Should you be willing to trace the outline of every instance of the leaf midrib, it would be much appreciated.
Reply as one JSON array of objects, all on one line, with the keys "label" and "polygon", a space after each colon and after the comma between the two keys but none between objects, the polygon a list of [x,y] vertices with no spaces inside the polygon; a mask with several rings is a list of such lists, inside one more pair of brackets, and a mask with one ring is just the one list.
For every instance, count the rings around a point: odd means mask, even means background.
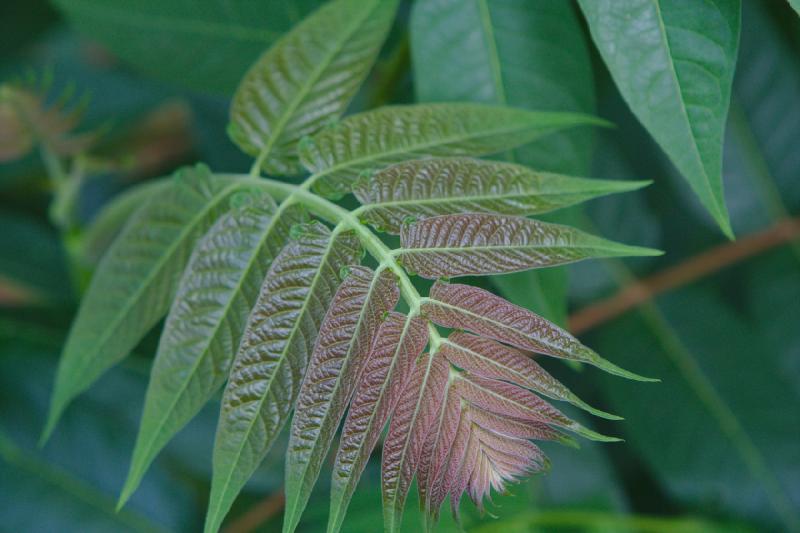
[{"label": "leaf midrib", "polygon": [[692,149],[691,152],[698,164],[704,178],[702,184],[714,205],[716,212],[715,217],[722,217],[724,214],[714,193],[710,185],[710,179],[699,151],[693,125],[689,118],[684,98],[683,91],[674,63],[668,34],[666,28],[661,9],[660,0],[652,0],[655,8],[659,27],[659,35],[666,52],[669,68],[669,72],[677,90],[676,90],[679,100],[681,114],[684,120],[684,124],[692,141],[690,144]]},{"label": "leaf midrib", "polygon": [[[264,147],[259,153],[254,164],[254,168],[260,168],[266,160],[274,145],[284,133],[284,129],[293,117],[296,110],[305,99],[312,88],[318,82],[320,77],[330,66],[341,50],[351,41],[350,37],[359,29],[364,21],[380,6],[380,2],[376,2],[371,9],[363,11],[362,17],[356,19],[348,29],[340,35],[340,39],[331,47],[312,71],[310,76],[302,83],[294,98],[284,107],[284,111],[272,131]],[[255,67],[260,67],[260,60]]]},{"label": "leaf midrib", "polygon": [[182,397],[200,365],[200,362],[206,358],[208,350],[226,318],[233,302],[240,293],[245,280],[249,274],[252,267],[259,257],[259,253],[262,248],[279,222],[280,217],[290,204],[284,201],[272,215],[270,222],[257,245],[253,249],[253,253],[245,268],[243,269],[244,275],[240,276],[230,298],[223,308],[223,315],[216,323],[210,334],[206,336],[206,341],[202,349],[202,355],[195,360],[186,378],[182,382],[177,395],[153,431],[153,436],[148,442],[145,457],[149,456],[157,435],[163,428],[175,407]]},{"label": "leaf midrib", "polygon": [[[307,311],[314,292],[320,279],[322,271],[326,264],[338,233],[335,229],[330,235],[324,252],[321,256],[320,263],[309,286],[309,290],[298,313],[298,318],[286,339],[284,347],[280,354],[280,361],[277,366],[285,365],[287,358],[287,354],[302,321],[301,319]],[[261,408],[279,372],[277,367],[266,383],[265,394],[257,401],[256,415],[251,419],[241,440],[239,448],[230,464],[237,465],[240,459],[242,451],[251,433],[256,420],[260,416]],[[221,499],[226,496],[234,470],[233,466],[228,471],[225,481],[220,491]],[[217,515],[220,511],[219,503],[218,501],[212,517],[215,524],[217,521]]]},{"label": "leaf midrib", "polygon": [[[403,347],[414,316],[408,314],[405,319],[403,329],[398,344],[393,353],[389,370],[387,371],[386,378],[381,386],[377,400],[374,403],[374,407],[371,411],[365,431],[360,433],[365,436],[361,441],[355,454],[356,458],[352,466],[360,459],[360,453],[367,444],[366,436],[368,436],[375,422],[378,412],[378,405],[383,402],[390,384],[393,372],[397,365],[398,359],[398,354]],[[351,470],[344,485],[341,490],[337,491],[332,490],[332,500],[331,511],[328,524],[335,523],[337,527],[334,529],[329,526],[328,531],[332,531],[336,529],[340,529],[342,520],[339,517],[344,514],[341,506],[345,496],[354,488],[358,481],[360,476],[354,475],[354,472]],[[338,501],[339,505],[334,508],[333,501]],[[348,495],[352,499],[352,493]],[[337,487],[335,483],[331,486]]]},{"label": "leaf midrib", "polygon": [[[359,340],[359,336],[365,325],[365,317],[376,289],[382,281],[381,274],[385,270],[381,269],[374,272],[368,289],[365,294],[364,301],[359,312],[353,334],[348,343],[347,350],[343,358],[343,362],[338,374],[335,384],[326,401],[326,409],[323,422],[329,417],[331,402],[340,389],[345,377],[352,366],[352,359],[353,351]],[[299,518],[296,511],[302,498],[308,501],[308,493],[304,496],[299,492],[287,494],[286,510],[284,516],[284,526],[291,520],[292,524],[291,528],[284,527],[284,531],[294,528]],[[310,463],[309,459],[301,466],[299,479],[300,491],[307,481]],[[315,435],[313,444],[306,455],[308,459],[316,453],[319,447],[322,435],[318,430]],[[358,383],[359,376],[354,376],[354,383]],[[315,477],[312,472],[311,477]]]},{"label": "leaf midrib", "polygon": [[157,273],[163,270],[164,265],[168,263],[175,251],[184,244],[186,237],[195,230],[195,226],[205,218],[207,214],[215,208],[230,194],[238,188],[242,187],[242,183],[234,183],[218,191],[189,222],[168,247],[165,253],[162,253],[134,293],[129,297],[112,322],[106,329],[100,340],[95,343],[96,349],[90,352],[90,357],[83,359],[84,363],[73,370],[73,374],[82,372],[96,357],[103,349],[106,344],[132,307],[136,305],[145,291],[149,288]]},{"label": "leaf midrib", "polygon": [[[444,138],[440,137],[436,140],[403,147],[396,149],[369,154],[364,156],[345,160],[315,173],[317,179],[324,177],[350,167],[359,166],[372,162],[376,162],[401,155],[411,154],[434,147],[451,145],[467,140],[498,135],[504,135],[536,128],[535,124],[526,124],[507,128],[499,127],[480,130],[478,134],[455,135]],[[537,129],[546,134],[553,130],[584,124],[591,124],[592,122],[587,120],[586,122],[575,121],[564,124],[549,124]],[[581,118],[581,114],[569,113],[560,113],[525,111],[520,110],[520,113],[528,114],[532,120],[533,115],[544,116],[563,115],[564,117]],[[402,106],[388,106],[382,109],[398,108]],[[360,116],[355,114],[350,120]],[[471,104],[478,107],[484,104]]]}]

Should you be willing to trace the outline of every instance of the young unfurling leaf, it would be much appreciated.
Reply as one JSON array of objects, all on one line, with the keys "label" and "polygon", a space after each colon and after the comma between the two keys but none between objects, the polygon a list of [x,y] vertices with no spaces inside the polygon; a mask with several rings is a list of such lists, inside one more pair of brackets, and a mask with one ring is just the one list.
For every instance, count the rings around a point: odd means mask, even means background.
[{"label": "young unfurling leaf", "polygon": [[422,353],[428,341],[427,323],[419,317],[408,317],[398,313],[390,313],[376,334],[371,350],[368,362],[349,410],[348,416],[343,428],[332,476],[331,507],[328,529],[329,533],[340,530],[350,500],[359,478],[387,420],[394,409],[403,387],[413,370],[416,358]]},{"label": "young unfurling leaf", "polygon": [[436,323],[445,327],[465,329],[514,346],[519,348],[557,357],[591,364],[610,373],[636,380],[649,380],[618,367],[582,344],[566,331],[528,310],[515,305],[483,289],[467,285],[436,282],[430,292],[430,296],[422,303],[422,311],[425,316]]},{"label": "young unfurling leaf", "polygon": [[508,381],[533,390],[550,398],[569,402],[597,416],[612,419],[620,418],[591,407],[581,400],[566,387],[550,375],[526,353],[488,338],[484,338],[461,331],[452,332],[444,341],[439,352],[456,366],[469,371],[477,376]]},{"label": "young unfurling leaf", "polygon": [[[342,419],[344,423],[332,473],[329,533],[341,531],[352,495],[383,429],[389,426],[381,458],[381,484],[385,530],[399,532],[405,503],[415,477],[426,514],[435,519],[447,497],[455,510],[465,491],[480,508],[492,490],[503,490],[507,482],[547,467],[547,460],[533,440],[573,444],[572,434],[599,441],[614,441],[567,417],[543,398],[565,401],[603,418],[618,418],[587,405],[530,357],[535,352],[593,365],[623,377],[645,380],[612,364],[556,325],[481,288],[436,281],[428,297],[420,294],[409,273],[432,279],[513,272],[598,257],[656,254],[651,250],[618,244],[566,227],[525,218],[610,193],[636,189],[644,183],[573,178],[474,157],[504,152],[569,127],[606,124],[590,116],[469,103],[386,106],[358,113],[338,121],[371,67],[392,22],[397,0],[332,0],[275,43],[246,74],[232,102],[230,135],[255,161],[250,175],[212,175],[204,166],[182,171],[178,180],[158,182],[116,203],[103,218],[112,229],[88,240],[99,244],[120,232],[99,267],[75,321],[59,368],[47,432],[71,399],[127,353],[170,310],[159,344],[131,466],[121,501],[131,495],[154,456],[225,382],[215,441],[206,533],[217,532],[234,501],[292,415],[286,462],[284,533],[297,528]],[[256,176],[261,168],[275,174],[312,173],[301,185]],[[353,191],[363,206],[353,211],[329,200]],[[393,251],[367,224],[400,236],[401,246]],[[30,138],[11,139],[8,151],[29,150]],[[370,254],[371,269],[361,264],[363,249]],[[436,326],[455,329],[445,338]]]},{"label": "young unfurling leaf", "polygon": [[384,169],[365,179],[357,181],[353,188],[354,194],[363,205],[360,216],[363,220],[384,231],[398,234],[406,218],[421,218],[454,213],[493,213],[513,215],[529,215],[551,211],[604,195],[638,189],[649,182],[618,181],[578,178],[537,171],[521,165],[462,157],[452,157],[406,161]]},{"label": "young unfurling leaf", "polygon": [[399,298],[399,291],[394,273],[387,269],[376,273],[365,266],[353,266],[335,295],[321,325],[314,349],[298,398],[290,435],[286,465],[286,506],[283,530],[290,533],[295,529],[319,474],[320,469],[363,370],[383,316],[394,308]]},{"label": "young unfurling leaf", "polygon": [[430,279],[461,276],[505,273],[569,263],[588,258],[641,255],[661,255],[659,251],[615,243],[566,226],[546,223],[526,218],[502,215],[468,213],[431,217],[403,227],[401,233],[402,249],[397,251],[398,258],[410,271]]}]

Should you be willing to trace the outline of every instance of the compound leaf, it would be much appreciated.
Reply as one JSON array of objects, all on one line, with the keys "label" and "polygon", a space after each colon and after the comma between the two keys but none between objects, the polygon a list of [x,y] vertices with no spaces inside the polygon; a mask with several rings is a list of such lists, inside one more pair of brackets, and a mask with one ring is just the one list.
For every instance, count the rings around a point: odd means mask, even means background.
[{"label": "compound leaf", "polygon": [[306,18],[265,52],[244,77],[234,96],[231,108],[231,138],[243,151],[256,157],[259,163],[267,172],[281,174],[296,174],[301,171],[296,154],[296,145],[301,137],[315,132],[327,121],[342,114],[374,62],[392,21],[398,0],[335,0],[328,3]]},{"label": "compound leaf", "polygon": [[343,429],[332,475],[331,502],[328,529],[329,533],[340,530],[349,503],[361,475],[384,426],[395,407],[403,387],[413,370],[416,359],[423,352],[428,340],[428,327],[426,321],[418,317],[405,316],[393,311],[379,328],[372,346],[368,362],[353,399]]},{"label": "compound leaf", "polygon": [[671,159],[725,234],[733,236],[723,194],[722,171],[722,145],[739,42],[741,7],[739,0],[716,0],[699,3],[687,3],[680,0],[636,0],[625,2],[610,0],[580,0],[580,6],[588,22],[592,36],[619,90],[633,112]]},{"label": "compound leaf", "polygon": [[340,282],[341,268],[360,260],[361,251],[357,238],[350,232],[333,235],[324,225],[315,222],[302,227],[302,233],[285,247],[270,267],[255,305],[248,318],[223,396],[214,450],[211,494],[205,528],[207,532],[217,531],[236,496],[258,466],[287,420],[297,397],[298,391],[324,315]]},{"label": "compound leaf", "polygon": [[283,531],[291,533],[296,528],[341,420],[367,361],[372,343],[384,316],[395,307],[400,296],[394,272],[385,269],[376,274],[367,267],[353,266],[335,295],[321,326],[315,347],[299,394],[291,429],[286,465],[286,502]]},{"label": "compound leaf", "polygon": [[379,171],[368,179],[359,180],[352,190],[364,207],[361,211],[361,219],[384,231],[399,233],[403,222],[410,217],[420,218],[453,213],[497,213],[515,215],[528,215],[546,212],[576,204],[603,195],[634,190],[644,186],[648,182],[620,181],[578,178],[538,171],[516,164],[462,157],[415,160],[400,163]]},{"label": "compound leaf", "polygon": [[181,427],[186,424],[224,383],[248,317],[268,268],[289,237],[290,228],[304,220],[304,212],[295,205],[278,209],[270,197],[263,192],[253,191],[233,197],[240,205],[221,218],[198,243],[183,275],[163,331],[151,374],[139,431],[128,476],[120,498],[122,504],[137,487],[147,468],[159,451]]},{"label": "compound leaf", "polygon": [[466,213],[431,217],[403,226],[401,232],[402,247],[398,252],[398,258],[407,269],[426,278],[449,277],[505,273],[569,263],[588,258],[642,255],[660,255],[658,251],[615,243],[567,226],[546,223],[522,217],[488,214],[474,214]]},{"label": "compound leaf", "polygon": [[301,160],[308,170],[319,175],[315,188],[320,194],[333,197],[349,192],[357,176],[364,170],[371,170],[410,158],[429,156],[485,155],[530,142],[540,137],[569,127],[581,125],[605,125],[604,121],[590,116],[573,113],[539,112],[482,104],[442,103],[384,107],[350,116],[318,133],[299,146]]},{"label": "compound leaf", "polygon": [[431,289],[429,297],[422,302],[421,309],[423,315],[441,326],[458,329],[464,329],[530,351],[590,364],[616,375],[637,380],[649,380],[625,370],[602,358],[561,328],[530,311],[515,305],[481,288],[460,284],[453,284],[437,281]]},{"label": "compound leaf", "polygon": [[241,185],[231,180],[215,179],[204,165],[181,170],[170,188],[137,211],[102,260],[78,311],[60,361],[43,440],[48,437],[68,403],[111,366],[126,356],[148,331],[166,314],[195,242],[228,207],[228,196]]}]

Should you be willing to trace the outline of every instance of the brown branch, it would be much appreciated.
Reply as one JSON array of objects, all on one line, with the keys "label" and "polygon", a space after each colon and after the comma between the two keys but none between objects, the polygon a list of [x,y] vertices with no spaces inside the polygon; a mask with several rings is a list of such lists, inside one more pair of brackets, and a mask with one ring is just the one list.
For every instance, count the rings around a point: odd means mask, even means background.
[{"label": "brown branch", "polygon": [[737,241],[725,243],[694,256],[676,265],[641,280],[636,280],[612,296],[589,305],[570,316],[568,329],[577,335],[615,318],[660,294],[670,290],[690,283],[740,261],[791,241],[800,238],[800,218],[791,218],[783,220],[764,230],[747,236]]},{"label": "brown branch", "polygon": [[224,529],[224,533],[247,533],[251,532],[277,514],[283,509],[285,502],[285,496],[282,488],[268,496],[252,507],[232,522]]}]

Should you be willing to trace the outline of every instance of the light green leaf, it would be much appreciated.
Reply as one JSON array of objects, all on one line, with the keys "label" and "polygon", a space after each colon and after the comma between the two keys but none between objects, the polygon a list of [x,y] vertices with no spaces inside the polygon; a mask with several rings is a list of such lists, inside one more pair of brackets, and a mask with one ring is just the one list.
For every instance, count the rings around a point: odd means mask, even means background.
[{"label": "light green leaf", "polygon": [[228,196],[240,186],[236,181],[215,179],[204,165],[180,170],[170,188],[137,211],[102,260],[78,311],[60,361],[47,422],[43,435],[44,442],[54,428],[62,412],[73,398],[92,384],[104,371],[123,358],[166,313],[195,242],[228,207]]},{"label": "light green leaf", "polygon": [[[453,101],[464,100],[513,106],[525,109],[593,113],[595,108],[594,83],[588,43],[571,2],[544,0],[418,0],[414,6],[410,23],[415,84],[419,99],[425,101]],[[583,127],[548,136],[534,143],[502,153],[506,159],[541,170],[586,176],[591,159],[593,132]],[[566,319],[567,271],[564,267],[543,271],[526,271],[505,276],[496,284],[503,295],[563,325]],[[547,217],[553,222],[570,223],[569,211]]]},{"label": "light green leaf", "polygon": [[294,403],[324,315],[340,281],[341,268],[360,260],[361,252],[358,241],[352,233],[339,233],[334,236],[323,224],[314,223],[303,227],[297,240],[289,243],[272,264],[257,301],[248,319],[223,397],[214,450],[212,485],[205,532],[217,531],[236,496],[260,463],[288,418]]},{"label": "light green leaf", "polygon": [[407,218],[420,218],[453,213],[498,213],[516,215],[527,215],[546,212],[585,201],[603,195],[634,190],[644,186],[649,182],[601,180],[578,178],[537,171],[515,164],[467,158],[441,158],[404,162],[385,169],[367,179],[359,180],[354,187],[354,194],[364,206],[360,212],[360,218],[381,230],[397,234]]},{"label": "light green leaf", "polygon": [[788,0],[789,3],[792,8],[800,15],[800,0]]},{"label": "light green leaf", "polygon": [[320,129],[324,123],[342,114],[371,67],[389,29],[398,0],[335,0],[328,3],[305,19],[264,53],[246,74],[237,90],[232,103],[230,133],[232,139],[241,149],[257,158],[256,165],[273,174],[299,174],[302,169],[296,156],[296,146],[299,139]]},{"label": "light green leaf", "polygon": [[141,205],[149,201],[151,197],[167,191],[171,185],[169,180],[155,180],[131,188],[114,197],[92,220],[81,237],[81,253],[84,259],[91,264],[97,263],[113,241],[119,234],[125,224]]},{"label": "light green leaf", "polygon": [[569,127],[581,125],[604,125],[605,121],[585,115],[570,113],[534,112],[506,107],[477,104],[436,104],[389,106],[351,116],[304,141],[300,146],[300,157],[306,168],[319,175],[314,189],[321,194],[334,197],[349,192],[359,173],[415,157],[434,156],[486,155],[526,143],[538,138]]},{"label": "light green leaf", "polygon": [[387,269],[376,273],[367,267],[353,266],[339,288],[322,323],[314,350],[299,395],[292,424],[286,462],[286,502],[283,526],[284,533],[294,532],[310,496],[336,432],[369,357],[372,343],[385,314],[392,310],[398,302],[399,292],[395,274]]},{"label": "light green leaf", "polygon": [[741,5],[739,0],[716,0],[699,3],[688,3],[677,0],[633,0],[626,2],[607,0],[581,0],[580,4],[588,22],[593,38],[621,93],[633,112],[675,164],[725,234],[733,237],[723,193],[722,172],[722,144],[739,41]]},{"label": "light green leaf", "polygon": [[239,192],[232,200],[243,203],[221,218],[198,243],[183,275],[164,328],[152,370],[140,427],[127,479],[120,498],[121,506],[135,490],[150,464],[161,449],[200,409],[224,383],[248,317],[268,268],[287,240],[292,226],[304,221],[304,212],[296,206],[276,208],[271,198],[262,191]]},{"label": "light green leaf", "polygon": [[[195,0],[191,2],[155,2],[151,0],[55,0],[56,5],[79,31],[103,44],[122,59],[148,75],[194,88],[208,91],[232,93],[244,73],[261,52],[318,5],[321,0],[294,0],[290,2],[229,2],[225,0]],[[155,46],[159,53],[153,52]]]}]

